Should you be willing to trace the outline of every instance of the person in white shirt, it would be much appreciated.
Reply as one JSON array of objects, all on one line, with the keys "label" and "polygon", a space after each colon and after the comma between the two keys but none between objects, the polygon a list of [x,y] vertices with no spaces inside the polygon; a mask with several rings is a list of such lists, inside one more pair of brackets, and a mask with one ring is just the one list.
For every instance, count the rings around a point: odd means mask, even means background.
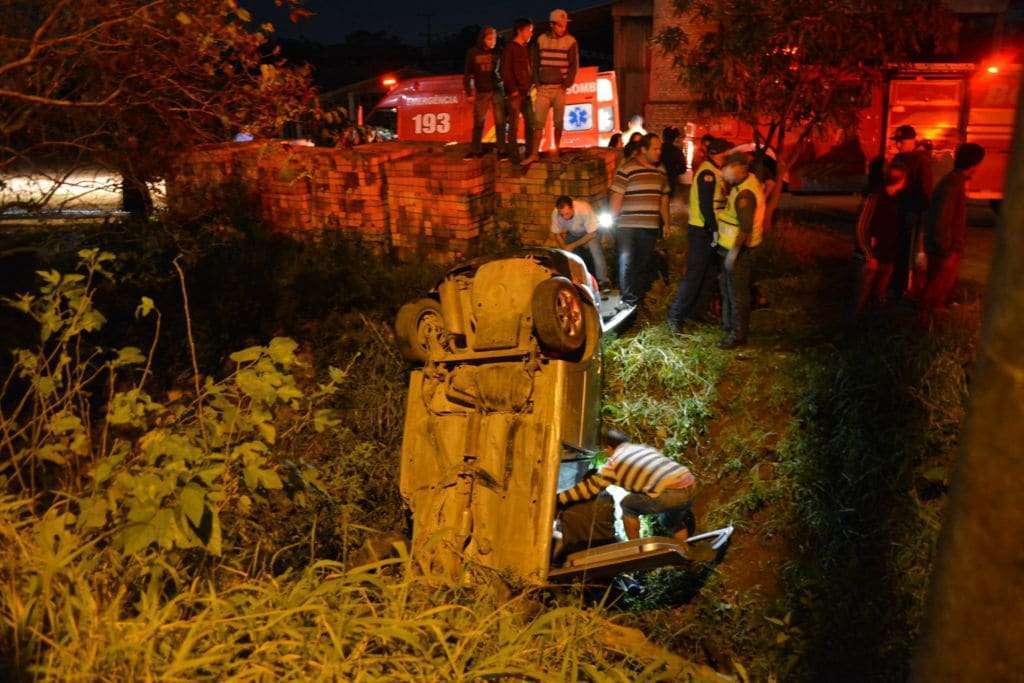
[{"label": "person in white shirt", "polygon": [[551,231],[560,248],[570,251],[583,258],[591,272],[595,275],[602,290],[609,288],[608,273],[600,239],[598,219],[589,202],[564,195],[557,198],[551,221]]}]

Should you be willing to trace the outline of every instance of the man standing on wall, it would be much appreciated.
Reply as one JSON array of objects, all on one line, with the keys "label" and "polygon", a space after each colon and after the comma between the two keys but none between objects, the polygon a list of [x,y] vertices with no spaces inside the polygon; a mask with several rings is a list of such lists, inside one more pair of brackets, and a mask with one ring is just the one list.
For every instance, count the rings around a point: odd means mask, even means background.
[{"label": "man standing on wall", "polygon": [[669,195],[668,179],[660,164],[662,141],[657,135],[648,134],[639,142],[636,155],[624,161],[616,173],[610,192],[610,211],[616,222],[616,237],[619,254],[619,285],[622,296],[622,306],[640,306],[652,281],[653,260],[656,243],[663,231],[670,230]]},{"label": "man standing on wall", "polygon": [[538,148],[546,127],[548,112],[552,111],[553,119],[555,148],[553,155],[557,157],[563,130],[566,90],[573,85],[579,66],[579,48],[576,39],[568,33],[568,15],[563,9],[555,9],[550,14],[551,29],[538,37],[534,44],[534,71],[537,88],[535,107],[534,139],[530,140],[529,157],[522,163],[529,164],[538,160]]},{"label": "man standing on wall", "polygon": [[500,154],[506,153],[505,130],[505,103],[499,71],[499,55],[496,48],[497,34],[495,28],[487,26],[481,30],[476,45],[467,51],[464,69],[463,84],[467,98],[473,102],[473,122],[472,143],[467,159],[483,155],[481,143],[487,111],[492,109],[495,131],[496,147]]},{"label": "man standing on wall", "polygon": [[530,97],[530,93],[533,83],[533,66],[527,46],[533,35],[533,24],[529,19],[521,18],[515,21],[513,26],[514,36],[504,49],[501,59],[500,73],[506,95],[508,132],[507,138],[509,155],[513,158],[518,158],[518,133],[520,119],[524,122],[526,144],[528,148],[533,137],[533,111]]}]

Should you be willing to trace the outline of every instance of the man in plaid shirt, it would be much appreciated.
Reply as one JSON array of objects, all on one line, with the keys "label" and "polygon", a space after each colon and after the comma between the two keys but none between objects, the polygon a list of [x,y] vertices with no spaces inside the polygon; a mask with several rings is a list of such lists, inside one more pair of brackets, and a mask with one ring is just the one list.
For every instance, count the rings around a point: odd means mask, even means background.
[{"label": "man in plaid shirt", "polygon": [[674,530],[677,540],[685,541],[687,537],[687,526],[678,524],[679,514],[690,509],[696,489],[696,480],[688,468],[675,462],[651,446],[630,443],[626,435],[616,430],[608,430],[604,435],[604,446],[611,453],[608,461],[600,468],[572,487],[558,494],[558,503],[560,508],[594,498],[609,486],[616,484],[630,493],[622,500],[623,522],[627,537],[632,540],[638,539],[640,534],[640,515],[661,513],[668,519],[667,527]]}]

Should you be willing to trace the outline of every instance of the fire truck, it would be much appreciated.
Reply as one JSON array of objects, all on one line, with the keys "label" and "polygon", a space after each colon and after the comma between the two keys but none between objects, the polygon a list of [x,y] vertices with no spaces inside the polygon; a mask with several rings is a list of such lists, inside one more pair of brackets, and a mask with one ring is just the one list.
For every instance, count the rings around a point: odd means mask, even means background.
[{"label": "fire truck", "polygon": [[[393,129],[400,140],[444,142],[470,142],[472,135],[472,105],[465,95],[462,74],[413,78],[396,82],[367,118],[370,124]],[[616,81],[614,71],[600,72],[597,67],[580,67],[575,82],[567,91],[562,142],[562,147],[581,147],[604,146],[618,129],[619,114]],[[488,112],[484,130],[484,142],[495,142],[494,117]],[[549,118],[541,145],[542,149],[553,148],[553,125]],[[517,132],[518,140],[525,141],[522,123]]]},{"label": "fire truck", "polygon": [[[868,162],[879,156],[891,159],[896,150],[889,138],[897,127],[909,124],[916,129],[919,139],[930,144],[935,180],[952,169],[954,149],[962,142],[975,142],[986,148],[986,156],[969,185],[970,198],[996,201],[1002,199],[1021,77],[1021,64],[993,64],[955,63],[913,63],[903,65],[872,92],[871,103],[862,111],[857,129],[850,131],[834,130],[816,140],[792,166],[786,180],[792,192],[854,192],[863,190]],[[747,142],[754,136],[750,128],[733,119],[724,118],[690,123],[686,128],[687,137],[697,139],[706,132],[740,142]]]}]

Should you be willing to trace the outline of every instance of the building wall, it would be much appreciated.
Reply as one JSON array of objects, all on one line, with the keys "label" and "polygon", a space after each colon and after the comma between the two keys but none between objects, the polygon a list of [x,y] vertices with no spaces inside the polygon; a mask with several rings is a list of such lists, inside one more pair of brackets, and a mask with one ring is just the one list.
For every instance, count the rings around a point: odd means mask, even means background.
[{"label": "building wall", "polygon": [[[665,54],[658,46],[650,46],[650,73],[647,103],[645,109],[645,123],[648,130],[658,132],[668,125],[674,125],[681,128],[687,119],[691,108],[689,104],[690,97],[685,87],[680,83],[678,72],[672,62],[672,56]],[[672,0],[653,0],[653,37],[658,35],[667,28],[674,26],[681,26],[693,40],[705,28],[692,22],[685,22],[675,14]]]}]

